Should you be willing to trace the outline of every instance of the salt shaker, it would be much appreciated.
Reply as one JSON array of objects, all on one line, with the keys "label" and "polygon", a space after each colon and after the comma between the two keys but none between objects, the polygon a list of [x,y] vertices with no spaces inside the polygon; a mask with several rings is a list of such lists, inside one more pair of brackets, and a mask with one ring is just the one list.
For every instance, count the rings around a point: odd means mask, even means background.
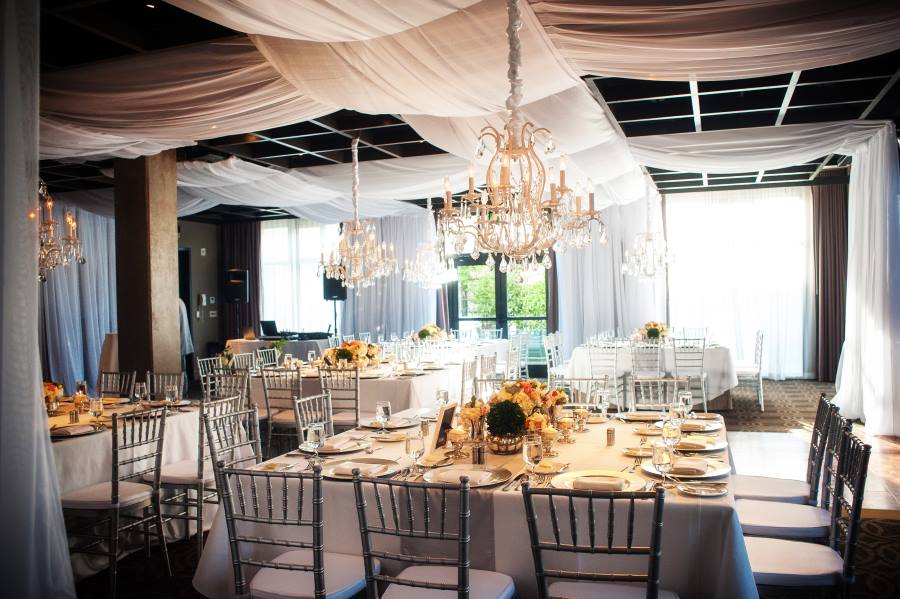
[{"label": "salt shaker", "polygon": [[606,441],[607,446],[613,446],[615,443],[615,428],[611,427],[608,427],[606,433],[607,439],[607,443]]},{"label": "salt shaker", "polygon": [[486,463],[486,449],[484,445],[476,444],[471,447],[472,465],[482,465]]}]

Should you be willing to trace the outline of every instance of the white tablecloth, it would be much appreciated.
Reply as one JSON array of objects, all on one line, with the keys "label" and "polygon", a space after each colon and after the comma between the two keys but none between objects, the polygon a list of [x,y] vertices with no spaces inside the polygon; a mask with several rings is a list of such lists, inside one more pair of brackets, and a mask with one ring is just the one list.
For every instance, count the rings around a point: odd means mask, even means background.
[{"label": "white tablecloth", "polygon": [[[315,351],[317,356],[321,355],[322,351],[328,348],[329,344],[327,339],[322,339],[318,340],[314,340],[296,341],[298,340],[287,341],[281,351],[281,355],[290,354],[297,359],[307,360],[308,351]],[[232,353],[255,353],[257,349],[264,348],[268,348],[272,346],[272,341],[264,340],[256,340],[233,339],[227,341],[227,345],[230,349]]]},{"label": "white tablecloth", "polygon": [[[707,374],[707,386],[708,400],[712,400],[738,385],[731,349],[721,346],[713,346],[705,348],[704,359],[704,369]],[[591,376],[589,352],[587,346],[578,346],[573,351],[566,375],[573,378],[587,378]],[[627,347],[618,348],[618,375],[630,374],[632,369],[631,349]],[[674,374],[674,349],[670,347],[663,347],[663,367],[666,372]],[[694,397],[695,402],[703,400],[698,397]]]},{"label": "white tablecloth", "polygon": [[[682,599],[741,599],[758,597],[732,496],[705,499],[691,498],[670,490],[666,497],[662,538],[661,588],[677,592]],[[515,580],[517,596],[525,599],[537,596],[533,562],[521,493],[496,490],[475,491],[472,503],[473,519],[493,524],[473,527],[472,566],[485,568],[485,562],[494,561],[490,569],[510,575]],[[560,455],[554,460],[573,464],[570,469],[600,468],[619,471],[633,462],[622,454],[622,448],[639,444],[631,424],[615,422],[610,425],[591,425],[589,433],[575,435],[576,444],[558,447]],[[195,589],[207,597],[218,599],[233,597],[232,566],[224,514],[220,509],[216,516],[193,581]],[[352,485],[343,481],[326,481],[324,485],[325,501],[325,546],[328,551],[356,554],[361,552]],[[511,456],[488,456],[488,463],[503,465],[516,474],[524,467],[519,454]],[[383,458],[394,458],[405,462],[402,444],[379,443],[383,448],[377,455]],[[616,427],[615,447],[605,446],[607,426]],[[604,565],[616,569],[624,557],[601,556]],[[635,531],[646,530],[646,512],[638,513]],[[265,536],[275,533],[264,526],[255,526],[249,534]],[[283,462],[304,461],[300,457],[282,456],[273,461]],[[477,513],[479,509],[490,509],[492,514]],[[570,564],[575,565],[574,557],[567,557]],[[728,456],[723,452],[720,457],[727,462]]]}]

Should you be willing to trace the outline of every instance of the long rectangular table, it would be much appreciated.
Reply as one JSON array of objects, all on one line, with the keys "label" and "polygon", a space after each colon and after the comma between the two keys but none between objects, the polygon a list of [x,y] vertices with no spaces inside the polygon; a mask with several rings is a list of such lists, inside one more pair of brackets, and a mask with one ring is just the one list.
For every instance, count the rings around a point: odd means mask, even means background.
[{"label": "long rectangular table", "polygon": [[[329,343],[328,339],[319,339],[315,340],[291,340],[286,342],[281,350],[281,355],[290,354],[297,359],[307,360],[308,351],[314,351],[317,357],[321,355],[323,351],[329,347]],[[263,349],[272,347],[272,341],[266,340],[256,340],[232,339],[227,341],[226,345],[233,354],[244,353],[255,353],[259,349]]]},{"label": "long rectangular table", "polygon": [[[758,597],[732,496],[698,499],[670,490],[666,497],[662,543],[661,588],[677,592],[682,599],[752,599]],[[472,559],[473,567],[506,573],[514,579],[518,597],[532,598],[537,596],[534,570],[521,493],[497,488],[473,491],[472,504],[473,522]],[[558,447],[560,455],[553,460],[571,464],[569,470],[594,469],[621,470],[633,462],[622,453],[625,447],[637,445],[639,441],[631,423],[615,422],[590,426],[590,432],[575,435],[576,444]],[[325,503],[325,547],[328,551],[357,554],[361,551],[352,485],[346,481],[326,480],[324,485]],[[196,590],[213,599],[233,598],[232,564],[223,512],[220,508],[215,518],[193,582]],[[376,443],[381,449],[375,456],[395,459],[407,465],[402,443]],[[517,474],[524,466],[519,454],[510,456],[488,455],[488,463],[502,465]],[[297,463],[301,469],[306,461],[303,457],[284,455],[272,461]],[[606,429],[610,427],[616,428],[616,444],[610,448],[605,445]],[[604,565],[619,568],[625,558],[602,556]],[[276,532],[258,524],[249,534],[267,536]],[[567,558],[570,567],[589,567],[587,560]],[[646,511],[638,514],[635,530],[646,528]],[[277,534],[297,535],[297,531],[282,529]],[[395,572],[396,564],[386,564],[384,569]],[[727,462],[729,456],[724,452],[717,457]],[[349,431],[343,435],[359,435],[360,431]],[[724,427],[718,434],[725,439]]]}]

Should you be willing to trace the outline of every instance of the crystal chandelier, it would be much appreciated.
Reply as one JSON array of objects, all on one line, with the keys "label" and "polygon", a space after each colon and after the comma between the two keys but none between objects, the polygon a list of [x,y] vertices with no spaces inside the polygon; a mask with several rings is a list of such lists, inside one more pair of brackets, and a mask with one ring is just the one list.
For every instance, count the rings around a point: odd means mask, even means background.
[{"label": "crystal chandelier", "polygon": [[[438,289],[444,284],[456,279],[457,273],[453,261],[447,258],[439,249],[436,243],[428,242],[419,246],[414,261],[406,260],[404,265],[403,276],[404,280],[417,284],[426,289]],[[431,197],[427,199],[427,209],[429,217],[433,218]],[[431,235],[430,226],[427,234]]]},{"label": "crystal chandelier", "polygon": [[622,273],[626,275],[649,278],[665,273],[668,265],[671,261],[664,235],[660,232],[654,232],[651,228],[651,202],[650,195],[648,191],[647,200],[646,223],[645,232],[637,235],[631,250],[625,249],[622,266]]},{"label": "crystal chandelier", "polygon": [[500,270],[505,273],[514,265],[529,270],[540,266],[551,268],[550,250],[563,251],[571,247],[580,247],[589,242],[591,223],[596,221],[603,227],[599,214],[594,208],[592,188],[586,205],[582,207],[582,197],[566,186],[564,164],[560,168],[558,184],[550,181],[548,198],[544,195],[548,177],[544,164],[535,151],[535,143],[542,139],[548,154],[555,151],[550,131],[523,120],[520,110],[522,96],[520,31],[522,23],[518,0],[506,0],[509,18],[507,32],[509,43],[509,75],[510,92],[506,102],[508,117],[502,133],[490,125],[480,132],[478,158],[483,157],[489,140],[496,148],[486,168],[485,185],[480,192],[475,190],[473,172],[470,167],[468,190],[454,207],[451,191],[445,179],[445,195],[443,208],[438,212],[438,245],[442,250],[449,244],[458,254],[468,249],[475,260],[483,253],[488,253],[486,265],[494,266],[496,256],[500,258]]},{"label": "crystal chandelier", "polygon": [[327,257],[322,253],[318,274],[324,273],[326,277],[339,280],[343,286],[356,290],[359,295],[359,289],[372,286],[376,279],[397,272],[397,261],[395,257],[393,242],[389,246],[383,241],[379,244],[376,239],[375,227],[372,220],[359,220],[358,201],[359,187],[358,138],[354,138],[351,145],[352,161],[352,192],[353,220],[341,222],[341,235],[337,246]]},{"label": "crystal chandelier", "polygon": [[39,238],[38,275],[39,281],[46,282],[48,272],[60,266],[69,266],[73,261],[83,265],[86,261],[83,255],[82,245],[77,235],[77,223],[71,211],[66,211],[64,216],[65,226],[64,232],[59,223],[53,219],[53,201],[47,189],[45,182],[41,179],[39,183],[39,194],[40,198],[37,212],[33,211],[29,213],[29,219],[38,221]]}]

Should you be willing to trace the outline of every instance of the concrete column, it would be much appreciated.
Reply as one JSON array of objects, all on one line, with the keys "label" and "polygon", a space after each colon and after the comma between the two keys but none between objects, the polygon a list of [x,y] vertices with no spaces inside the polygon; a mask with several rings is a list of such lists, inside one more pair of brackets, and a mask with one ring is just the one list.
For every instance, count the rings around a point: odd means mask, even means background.
[{"label": "concrete column", "polygon": [[137,370],[139,380],[143,380],[145,371],[180,372],[181,366],[178,297],[176,158],[174,149],[159,154],[135,159],[115,159],[115,211],[119,365],[122,371]]}]

